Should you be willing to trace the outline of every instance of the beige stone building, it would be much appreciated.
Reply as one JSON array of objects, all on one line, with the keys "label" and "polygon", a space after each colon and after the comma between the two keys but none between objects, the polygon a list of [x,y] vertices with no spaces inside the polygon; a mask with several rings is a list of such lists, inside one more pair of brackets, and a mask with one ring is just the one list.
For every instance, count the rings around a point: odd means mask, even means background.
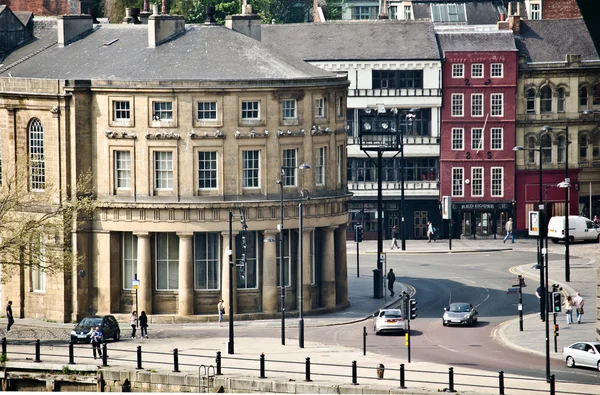
[{"label": "beige stone building", "polygon": [[[11,53],[0,66],[0,143],[3,170],[15,165],[14,157],[29,157],[31,193],[46,193],[46,185],[60,185],[47,201],[55,205],[76,193],[75,179],[89,170],[98,207],[95,219],[82,223],[72,235],[73,249],[86,262],[69,273],[54,275],[26,270],[2,287],[2,302],[12,299],[16,316],[71,321],[91,313],[129,313],[135,306],[134,278],[139,280],[138,310],[155,315],[199,316],[216,314],[220,297],[229,305],[229,284],[233,285],[234,313],[270,317],[280,311],[280,259],[283,254],[286,311],[297,310],[299,270],[303,269],[304,311],[336,309],[348,304],[345,236],[348,194],[346,175],[346,74],[336,75],[262,47],[259,42],[235,30],[238,23],[248,26],[257,21],[251,16],[239,16],[228,22],[232,29],[212,24],[185,25],[182,16],[152,15],[146,25],[95,26],[88,16],[65,16],[35,32],[37,40]],[[311,199],[303,202],[303,232],[299,235],[300,190],[308,190]],[[279,252],[279,222],[283,205],[283,252]],[[236,264],[229,278],[229,239]],[[235,214],[229,234],[229,210]],[[304,246],[301,258],[298,249],[300,236]],[[304,162],[312,167],[304,171],[299,168]],[[243,233],[241,213],[248,229]]]}]

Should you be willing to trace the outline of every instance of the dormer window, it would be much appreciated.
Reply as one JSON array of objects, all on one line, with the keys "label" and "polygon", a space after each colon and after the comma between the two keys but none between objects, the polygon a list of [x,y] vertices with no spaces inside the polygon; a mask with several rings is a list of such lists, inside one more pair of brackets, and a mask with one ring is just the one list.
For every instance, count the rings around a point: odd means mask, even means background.
[{"label": "dormer window", "polygon": [[530,6],[530,11],[529,15],[531,20],[538,20],[542,19],[541,10],[541,4],[539,3],[531,3]]},{"label": "dormer window", "polygon": [[413,19],[412,6],[413,5],[405,5],[403,6],[404,12],[404,19],[407,20],[411,20]]},{"label": "dormer window", "polygon": [[453,3],[446,3],[442,4],[431,4],[432,22],[467,22],[465,7],[464,3],[459,4]]}]

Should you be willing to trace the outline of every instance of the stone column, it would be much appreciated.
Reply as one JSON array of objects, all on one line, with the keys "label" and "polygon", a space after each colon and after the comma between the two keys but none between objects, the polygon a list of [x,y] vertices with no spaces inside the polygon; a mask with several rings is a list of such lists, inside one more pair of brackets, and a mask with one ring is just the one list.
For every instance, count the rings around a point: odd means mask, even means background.
[{"label": "stone column", "polygon": [[336,252],[335,273],[337,305],[344,305],[348,303],[348,289],[347,266],[346,225],[344,224],[339,226],[335,232],[336,244]]},{"label": "stone column", "polygon": [[[277,312],[277,299],[278,295],[277,288],[277,279],[278,275],[277,270],[277,262],[276,249],[277,245],[276,238],[276,230],[269,231],[264,231],[264,242],[262,258],[262,274],[263,278],[262,295],[262,311],[265,313],[273,313]],[[274,241],[267,241],[271,239]]]},{"label": "stone column", "polygon": [[[299,258],[302,259],[303,275],[303,312],[312,311],[311,279],[311,271],[310,252],[311,234],[314,230],[314,228],[307,228],[303,227],[303,256]],[[298,265],[298,270],[300,270],[300,265]]]},{"label": "stone column", "polygon": [[99,314],[105,315],[111,313],[110,309],[111,303],[111,286],[110,253],[110,231],[98,231],[93,234],[94,242],[94,248],[93,252],[95,263],[98,292],[97,309]]},{"label": "stone column", "polygon": [[[221,232],[223,241],[222,248],[223,254],[222,254],[221,287],[221,299],[223,299],[226,312],[226,314],[230,314],[229,307],[229,290],[230,286],[229,267],[229,256],[227,252],[229,249],[229,232]],[[238,232],[233,232],[232,253],[233,257],[232,262],[233,266],[232,270],[233,300],[233,314],[235,314],[237,305],[236,279],[235,260],[235,237]]]},{"label": "stone column", "polygon": [[137,271],[140,284],[138,291],[138,307],[140,311],[144,311],[148,314],[152,314],[153,298],[153,291],[154,285],[152,277],[151,262],[150,239],[150,234],[147,232],[138,232],[133,234],[137,237]]},{"label": "stone column", "polygon": [[323,242],[322,277],[322,299],[324,307],[328,308],[332,308],[336,306],[335,266],[335,241],[334,232],[337,227],[333,226],[323,228]]},{"label": "stone column", "polygon": [[91,263],[90,244],[91,233],[84,231],[79,231],[73,234],[73,252],[76,257],[84,257],[83,262],[76,267],[72,274],[72,312],[71,319],[78,322],[78,321],[91,313],[87,307],[91,305],[90,290],[90,278],[93,277],[91,270],[93,267]]},{"label": "stone column", "polygon": [[192,241],[193,233],[176,233],[179,237],[179,284],[178,307],[178,315],[194,315],[194,289],[193,268],[192,245]]}]

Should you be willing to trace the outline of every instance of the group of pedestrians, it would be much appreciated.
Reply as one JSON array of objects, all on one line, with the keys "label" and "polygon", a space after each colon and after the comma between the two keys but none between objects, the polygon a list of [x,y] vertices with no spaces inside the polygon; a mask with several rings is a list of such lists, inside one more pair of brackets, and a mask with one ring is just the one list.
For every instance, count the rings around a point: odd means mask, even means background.
[{"label": "group of pedestrians", "polygon": [[582,317],[584,313],[584,300],[578,291],[575,297],[567,296],[565,303],[565,309],[567,325],[573,323],[573,309],[577,310],[576,311],[576,319],[578,324],[580,324]]},{"label": "group of pedestrians", "polygon": [[[140,338],[148,338],[147,330],[148,326],[148,318],[145,312],[146,311],[142,311],[139,317]],[[138,323],[137,311],[134,310],[131,314],[129,318],[132,329],[131,338],[134,339],[136,338],[136,331]]]}]

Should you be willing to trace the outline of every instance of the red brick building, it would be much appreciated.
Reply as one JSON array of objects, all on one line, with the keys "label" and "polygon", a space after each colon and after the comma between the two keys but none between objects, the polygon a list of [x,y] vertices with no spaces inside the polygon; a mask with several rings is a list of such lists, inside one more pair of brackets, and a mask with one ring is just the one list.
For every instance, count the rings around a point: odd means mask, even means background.
[{"label": "red brick building", "polygon": [[[0,0],[0,5],[8,5],[13,12],[29,11],[38,16],[54,16],[72,14],[79,14],[81,0]],[[89,1],[84,1],[84,3],[89,3]]]},{"label": "red brick building", "polygon": [[441,120],[440,163],[440,195],[452,197],[453,237],[470,237],[495,235],[502,232],[504,224],[512,214],[513,209],[515,169],[514,156],[517,73],[517,54],[512,31],[474,32],[447,31],[437,33],[443,55],[442,71],[443,101]]}]

